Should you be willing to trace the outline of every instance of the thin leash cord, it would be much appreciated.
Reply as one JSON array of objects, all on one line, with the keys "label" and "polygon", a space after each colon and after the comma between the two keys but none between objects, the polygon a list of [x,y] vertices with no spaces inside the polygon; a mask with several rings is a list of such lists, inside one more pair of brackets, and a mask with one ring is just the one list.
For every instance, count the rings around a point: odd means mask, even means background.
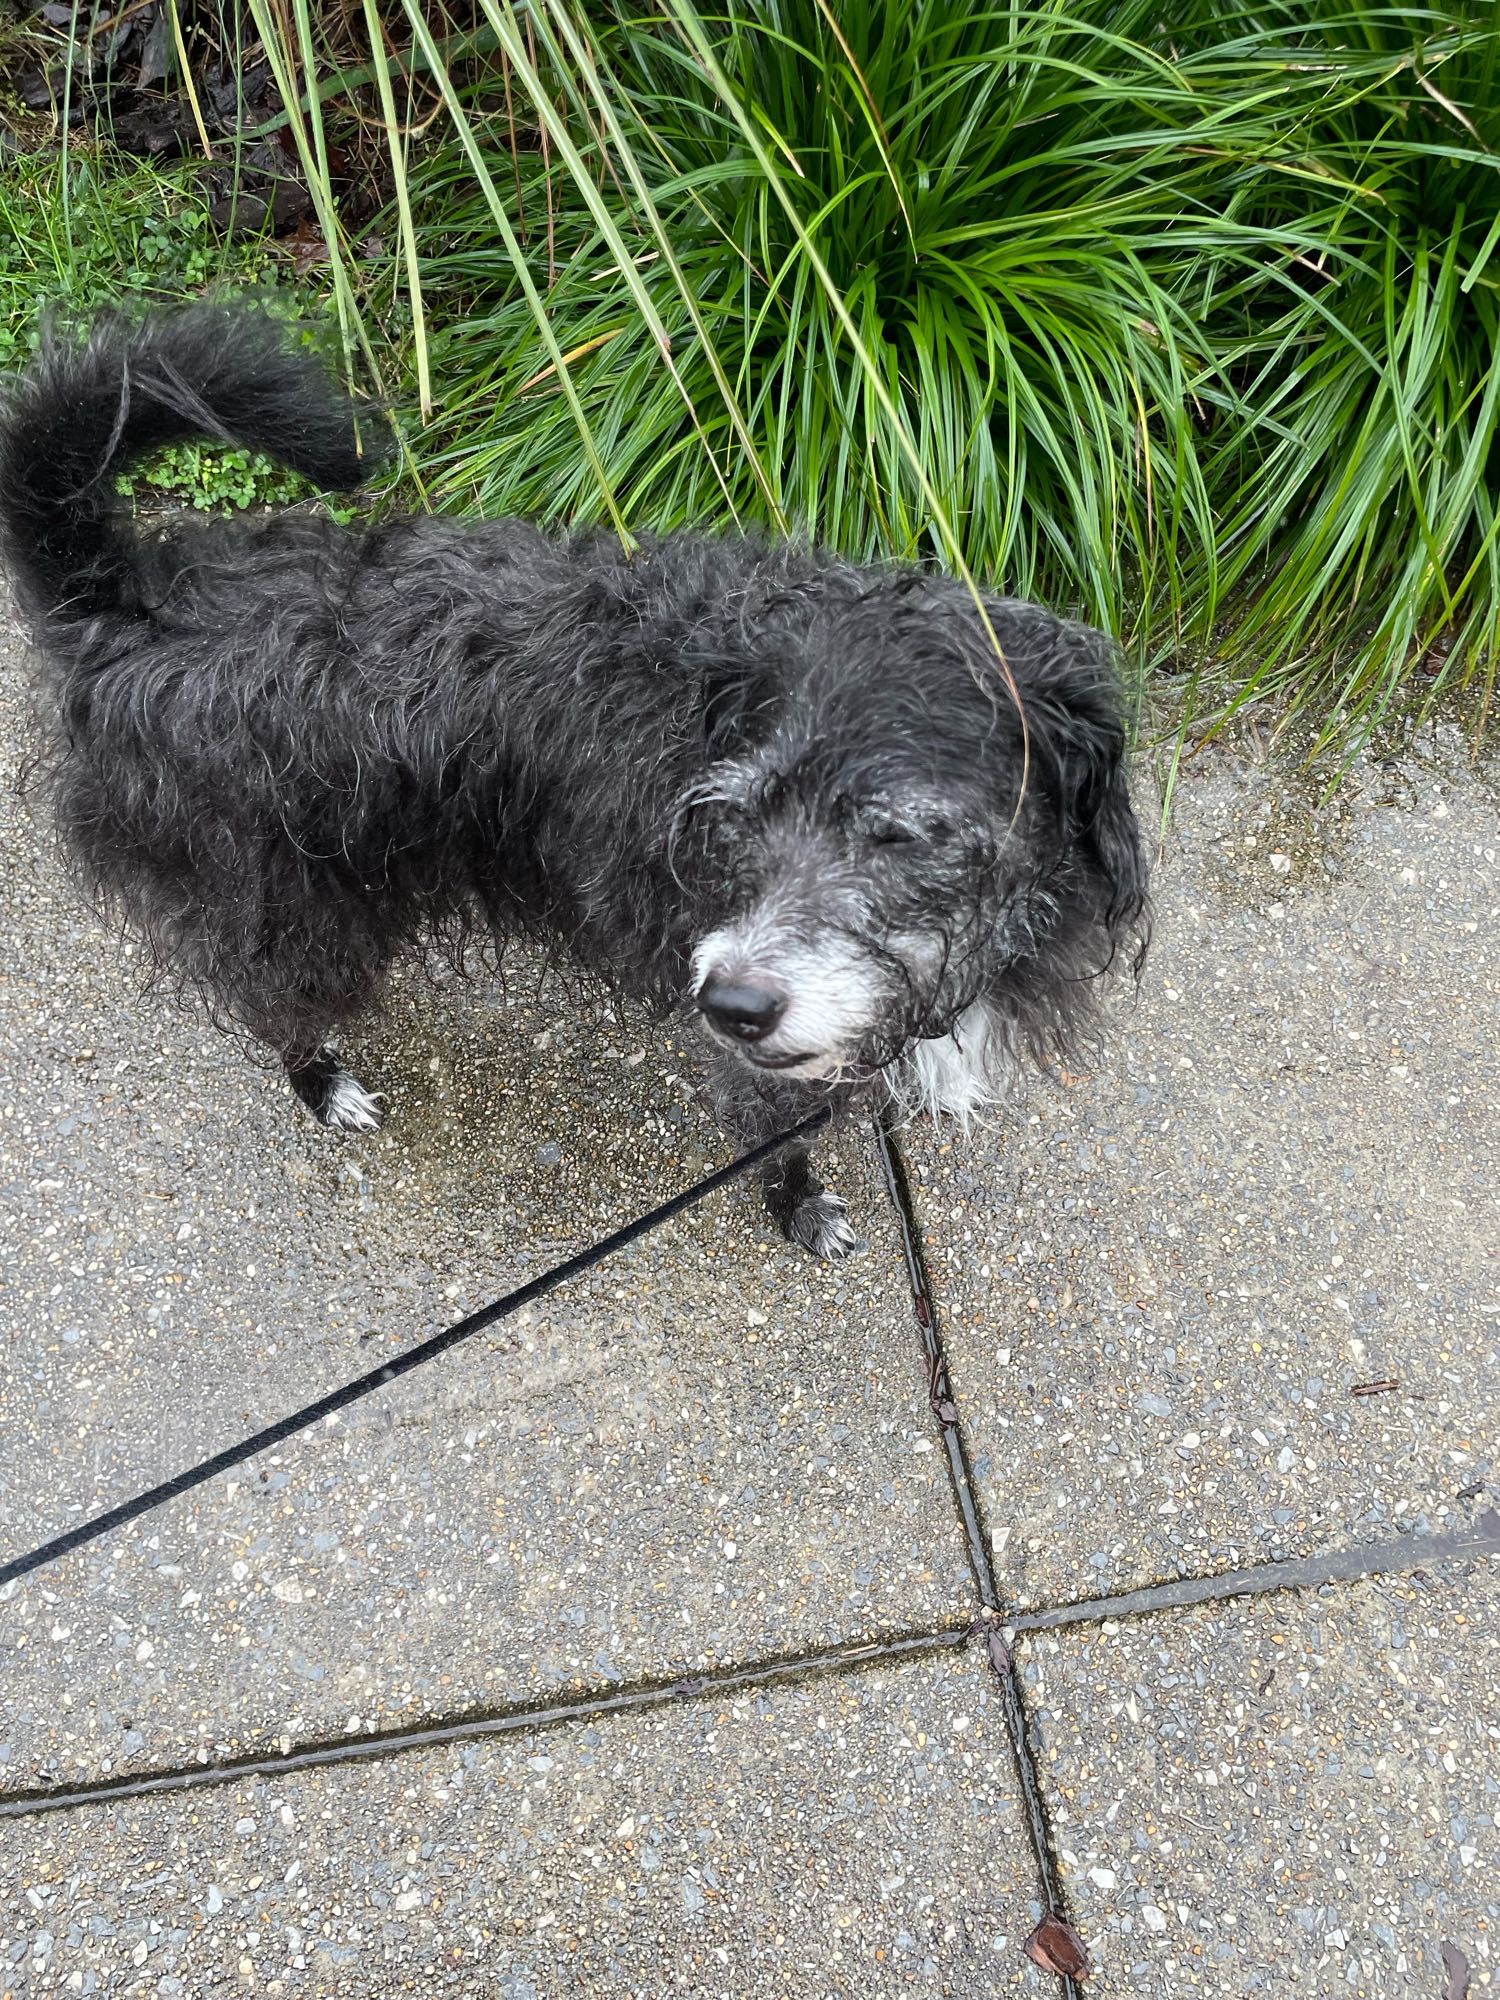
[{"label": "thin leash cord", "polygon": [[183,1472],[30,1551],[0,1566],[0,1588],[131,1522],[345,1408],[444,1353],[477,1332],[501,1320],[621,1250],[788,1145],[821,1129],[832,1117],[831,1109],[825,1105],[807,1118],[697,1182],[693,1186],[496,1301],[421,1342],[387,1362]]}]

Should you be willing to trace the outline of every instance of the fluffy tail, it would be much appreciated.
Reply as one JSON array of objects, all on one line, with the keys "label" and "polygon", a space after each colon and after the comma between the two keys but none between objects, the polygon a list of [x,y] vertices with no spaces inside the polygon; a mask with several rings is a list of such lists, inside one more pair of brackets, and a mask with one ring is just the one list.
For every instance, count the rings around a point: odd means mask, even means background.
[{"label": "fluffy tail", "polygon": [[345,490],[369,476],[385,435],[365,425],[376,455],[362,456],[354,406],[318,360],[259,308],[203,303],[134,323],[119,315],[102,319],[82,343],[50,330],[34,363],[0,393],[0,550],[25,611],[40,625],[64,624],[129,607],[130,539],[119,533],[114,476],[137,456],[189,438],[208,437],[260,451],[328,489]]}]

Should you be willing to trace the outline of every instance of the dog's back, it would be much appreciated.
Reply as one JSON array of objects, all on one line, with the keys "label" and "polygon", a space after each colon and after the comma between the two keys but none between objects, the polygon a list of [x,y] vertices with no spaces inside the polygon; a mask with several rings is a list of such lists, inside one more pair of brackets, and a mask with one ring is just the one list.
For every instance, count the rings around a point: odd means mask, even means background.
[{"label": "dog's back", "polygon": [[25,614],[53,660],[66,659],[75,642],[92,652],[100,619],[137,616],[142,605],[136,544],[119,519],[114,479],[133,459],[175,442],[204,436],[261,451],[326,488],[344,491],[371,471],[370,445],[383,443],[383,431],[365,421],[313,353],[289,341],[286,330],[260,310],[203,303],[134,323],[121,316],[105,317],[80,341],[51,328],[30,368],[7,386],[0,401],[0,553]]}]

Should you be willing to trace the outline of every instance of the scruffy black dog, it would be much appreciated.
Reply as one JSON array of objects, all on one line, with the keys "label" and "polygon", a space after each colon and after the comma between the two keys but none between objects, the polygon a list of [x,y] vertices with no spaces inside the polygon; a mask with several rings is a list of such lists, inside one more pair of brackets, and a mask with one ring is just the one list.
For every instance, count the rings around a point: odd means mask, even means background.
[{"label": "scruffy black dog", "polygon": [[[0,424],[0,537],[12,580],[50,669],[56,748],[51,778],[60,827],[100,892],[221,1014],[281,1054],[296,1094],[328,1126],[373,1128],[379,1105],[342,1066],[327,1037],[370,1005],[402,947],[472,924],[560,949],[620,993],[701,1014],[713,1046],[720,1115],[739,1141],[764,1139],[814,1106],[887,1089],[905,1103],[966,1114],[985,1100],[1017,1051],[1056,1055],[1087,1021],[1098,975],[1141,928],[1145,864],[1126,789],[1109,645],[1097,633],[1016,601],[986,605],[1025,714],[1025,731],[983,618],[960,583],[913,569],[865,569],[801,548],[679,534],[628,552],[602,533],[551,538],[519,522],[414,518],[358,530],[300,513],[137,536],[117,515],[113,477],[137,453],[202,433],[256,448],[334,490],[365,477],[357,411],[312,356],[252,307],[204,305],[137,324],[109,318],[83,343],[55,335],[6,394]],[[768,1174],[767,1201],[790,1237],[831,1258],[855,1242],[842,1202],[813,1179],[804,1148]]]}]

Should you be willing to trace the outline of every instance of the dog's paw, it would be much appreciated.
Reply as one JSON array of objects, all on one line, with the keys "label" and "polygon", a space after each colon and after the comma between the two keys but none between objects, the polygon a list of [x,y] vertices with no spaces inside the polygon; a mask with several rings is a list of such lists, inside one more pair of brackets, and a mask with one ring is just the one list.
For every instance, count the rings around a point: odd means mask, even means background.
[{"label": "dog's paw", "polygon": [[850,1254],[862,1245],[848,1217],[846,1205],[841,1198],[826,1191],[806,1195],[791,1212],[785,1225],[787,1236],[822,1259],[836,1261]]},{"label": "dog's paw", "polygon": [[384,1119],[383,1101],[378,1094],[367,1091],[342,1064],[336,1051],[327,1045],[308,1058],[287,1062],[287,1077],[294,1092],[319,1123],[332,1130],[369,1133],[379,1129]]},{"label": "dog's paw", "polygon": [[321,1105],[315,1108],[315,1116],[330,1129],[365,1133],[377,1131],[384,1121],[383,1102],[379,1094],[368,1092],[351,1073],[340,1069],[330,1077]]}]

